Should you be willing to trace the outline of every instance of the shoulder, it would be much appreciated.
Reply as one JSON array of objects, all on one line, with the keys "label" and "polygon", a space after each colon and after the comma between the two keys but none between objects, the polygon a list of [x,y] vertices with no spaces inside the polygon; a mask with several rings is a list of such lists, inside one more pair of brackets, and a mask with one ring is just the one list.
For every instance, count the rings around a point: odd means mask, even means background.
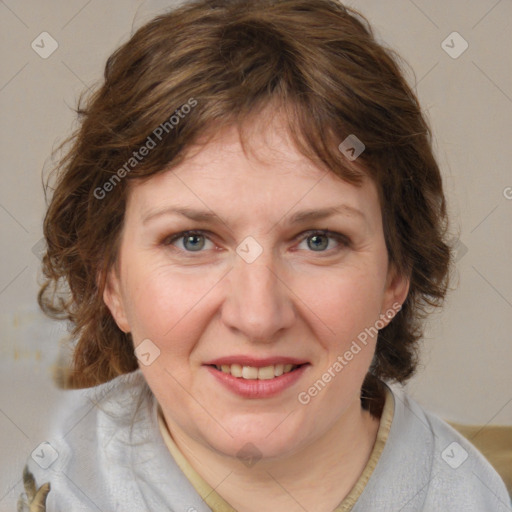
[{"label": "shoulder", "polygon": [[429,426],[433,440],[432,450],[429,455],[432,459],[431,477],[425,502],[425,510],[439,510],[450,507],[454,510],[477,511],[512,511],[512,500],[501,477],[477,448],[468,440],[437,415],[424,409],[414,400],[404,393],[404,406],[417,411],[421,410]]},{"label": "shoulder", "polygon": [[[148,432],[152,405],[152,395],[139,370],[93,388],[67,391],[63,402],[53,417],[47,438],[40,443],[28,457],[23,476],[28,501],[34,500],[34,493],[43,488],[47,493],[46,502],[49,511],[102,509],[106,506],[116,511],[115,496],[109,497],[110,488],[115,481],[129,478],[129,461],[130,451],[118,448],[134,442],[134,438]],[[99,504],[94,501],[95,496],[104,496],[105,501]],[[49,483],[50,491],[43,486]]]},{"label": "shoulder", "polygon": [[[403,512],[421,511],[428,512],[465,510],[466,512],[497,511],[510,512],[511,499],[501,478],[481,453],[465,438],[438,416],[424,408],[400,387],[390,387],[394,405],[393,419],[387,441],[379,461],[362,496],[361,505],[366,504],[368,508],[354,508],[354,512],[361,510],[393,511],[399,509]],[[375,509],[375,502],[380,504]]]}]

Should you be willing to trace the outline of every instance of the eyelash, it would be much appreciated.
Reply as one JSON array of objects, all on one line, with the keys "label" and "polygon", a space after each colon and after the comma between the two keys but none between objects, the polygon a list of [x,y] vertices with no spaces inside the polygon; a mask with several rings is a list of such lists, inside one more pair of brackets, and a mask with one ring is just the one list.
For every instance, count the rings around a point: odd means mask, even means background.
[{"label": "eyelash", "polygon": [[[335,240],[339,243],[341,247],[323,251],[308,251],[311,252],[317,252],[321,254],[336,252],[342,249],[350,246],[350,240],[343,234],[327,230],[320,230],[318,229],[314,230],[309,230],[302,233],[294,239],[302,241],[315,235],[323,235]],[[211,241],[207,231],[199,230],[188,230],[166,237],[163,241],[163,245],[171,245],[176,241],[183,238],[196,235],[204,237]],[[182,250],[185,254],[190,255],[196,253],[201,253],[205,251],[190,251]]]}]

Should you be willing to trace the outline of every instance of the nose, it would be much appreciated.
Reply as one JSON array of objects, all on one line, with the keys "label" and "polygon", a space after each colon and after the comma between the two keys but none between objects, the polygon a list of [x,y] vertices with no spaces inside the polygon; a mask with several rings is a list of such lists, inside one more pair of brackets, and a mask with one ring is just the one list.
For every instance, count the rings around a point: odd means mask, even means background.
[{"label": "nose", "polygon": [[287,282],[287,277],[281,266],[276,265],[266,250],[254,261],[248,264],[242,257],[237,257],[233,268],[227,277],[227,290],[222,309],[222,320],[233,331],[237,331],[238,336],[253,343],[271,343],[276,341],[288,328],[292,326],[295,319],[295,312],[293,304],[293,294]]}]

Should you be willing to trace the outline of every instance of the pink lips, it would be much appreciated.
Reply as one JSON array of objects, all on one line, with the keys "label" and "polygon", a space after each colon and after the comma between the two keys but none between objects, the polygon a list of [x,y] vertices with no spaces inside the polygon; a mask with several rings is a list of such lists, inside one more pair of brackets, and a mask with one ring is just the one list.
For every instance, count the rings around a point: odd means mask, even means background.
[{"label": "pink lips", "polygon": [[[302,376],[310,365],[306,361],[294,358],[284,357],[278,357],[259,359],[247,356],[228,356],[230,357],[219,358],[206,363],[206,369],[214,379],[231,392],[241,397],[254,399],[257,398],[270,398],[275,396],[294,385]],[[266,380],[250,379],[246,379],[229,374],[218,370],[215,366],[227,365],[238,364],[242,366],[251,366],[259,368],[272,365],[283,364],[301,365],[295,369],[278,377]]]}]

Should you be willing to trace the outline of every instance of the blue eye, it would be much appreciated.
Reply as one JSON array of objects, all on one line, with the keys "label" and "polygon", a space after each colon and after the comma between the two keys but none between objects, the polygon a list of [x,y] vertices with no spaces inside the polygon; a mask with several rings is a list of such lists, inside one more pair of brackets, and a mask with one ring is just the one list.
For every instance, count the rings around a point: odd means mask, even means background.
[{"label": "blue eye", "polygon": [[313,252],[328,252],[333,250],[341,249],[338,247],[333,249],[325,250],[328,246],[330,240],[335,240],[341,248],[348,246],[349,244],[348,238],[339,233],[333,232],[326,230],[312,230],[302,234],[302,238],[306,241],[311,241],[311,243],[308,243],[308,248],[312,248]]},{"label": "blue eye", "polygon": [[179,240],[183,239],[182,246],[185,248],[186,252],[201,252],[201,250],[205,245],[205,239],[208,240],[208,237],[201,231],[187,231],[178,234],[168,239],[166,243],[170,245]]},{"label": "blue eye", "polygon": [[[338,251],[350,245],[348,238],[342,234],[325,230],[311,230],[300,234],[296,239],[307,242],[311,241],[311,243],[307,243],[307,247],[313,252],[324,253],[329,253]],[[163,245],[175,245],[175,242],[181,241],[181,247],[176,247],[187,253],[200,253],[205,246],[207,241],[213,244],[205,231],[198,230],[192,231],[184,231],[166,238]],[[327,249],[331,240],[335,240],[339,246]]]}]

